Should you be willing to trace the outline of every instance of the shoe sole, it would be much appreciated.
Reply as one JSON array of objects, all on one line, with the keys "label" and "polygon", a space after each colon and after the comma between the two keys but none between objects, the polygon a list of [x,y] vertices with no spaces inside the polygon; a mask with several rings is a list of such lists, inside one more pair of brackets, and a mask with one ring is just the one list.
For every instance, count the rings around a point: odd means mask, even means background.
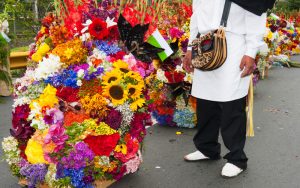
[{"label": "shoe sole", "polygon": [[231,179],[237,177],[242,174],[245,170],[243,170],[243,171],[236,175],[237,176],[231,176],[233,177],[226,176],[221,174],[222,178],[227,179]]},{"label": "shoe sole", "polygon": [[184,161],[189,162],[193,162],[206,161],[214,161],[219,160],[222,158],[220,157],[215,159],[210,158],[202,159],[195,160],[191,160],[184,158]]},{"label": "shoe sole", "polygon": [[201,159],[195,160],[191,160],[184,158],[184,161],[189,162],[193,162],[206,161],[213,160],[208,158],[206,159]]}]

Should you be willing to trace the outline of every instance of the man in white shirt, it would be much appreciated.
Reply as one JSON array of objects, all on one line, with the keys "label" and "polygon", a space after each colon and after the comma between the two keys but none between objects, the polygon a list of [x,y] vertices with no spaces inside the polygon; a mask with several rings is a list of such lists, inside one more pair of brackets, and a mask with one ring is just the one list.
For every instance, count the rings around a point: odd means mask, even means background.
[{"label": "man in white shirt", "polygon": [[[189,72],[194,71],[194,75],[192,91],[192,95],[197,98],[197,123],[198,131],[194,138],[194,143],[197,149],[196,152],[189,154],[184,157],[186,161],[196,161],[208,159],[215,160],[220,158],[220,145],[218,141],[219,131],[220,129],[225,146],[231,151],[224,157],[227,161],[221,172],[222,176],[229,177],[234,177],[238,175],[247,168],[247,159],[244,149],[246,138],[246,98],[250,83],[251,75],[254,71],[256,55],[260,46],[264,45],[263,38],[266,27],[266,10],[273,7],[275,0],[231,0],[232,2],[226,29],[227,49],[228,53],[226,62],[218,69],[211,71],[202,71],[197,69],[193,69],[191,62],[192,55],[190,47],[184,58],[184,68]],[[196,37],[198,33],[205,34],[219,28],[225,2],[225,0],[193,0],[193,14],[191,18],[190,29],[190,44]]]}]

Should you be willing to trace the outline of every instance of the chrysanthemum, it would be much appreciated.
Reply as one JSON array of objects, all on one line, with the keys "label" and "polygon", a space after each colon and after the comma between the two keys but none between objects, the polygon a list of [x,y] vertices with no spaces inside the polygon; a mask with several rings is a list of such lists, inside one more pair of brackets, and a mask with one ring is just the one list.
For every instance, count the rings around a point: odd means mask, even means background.
[{"label": "chrysanthemum", "polygon": [[144,98],[140,98],[136,100],[132,103],[131,104],[130,106],[131,110],[136,111],[138,110],[136,109],[143,107],[143,106],[145,103],[146,102]]},{"label": "chrysanthemum", "polygon": [[108,85],[112,83],[113,82],[120,82],[120,81],[122,78],[122,72],[119,72],[121,71],[115,69],[115,70],[108,72],[102,77],[103,83],[103,85]]},{"label": "chrysanthemum", "polygon": [[129,68],[128,63],[124,62],[126,61],[119,60],[113,63],[113,67],[115,67],[115,68],[120,70],[120,71],[124,73],[128,73],[130,71]]},{"label": "chrysanthemum", "polygon": [[113,105],[115,106],[124,104],[127,99],[128,99],[128,95],[126,90],[124,90],[124,89],[119,83],[115,82],[111,82],[111,83],[104,87],[104,92],[103,94],[110,99]]},{"label": "chrysanthemum", "polygon": [[142,92],[144,85],[139,83],[138,85],[128,84],[127,87],[128,97],[129,97],[134,100],[135,100],[141,97]]}]

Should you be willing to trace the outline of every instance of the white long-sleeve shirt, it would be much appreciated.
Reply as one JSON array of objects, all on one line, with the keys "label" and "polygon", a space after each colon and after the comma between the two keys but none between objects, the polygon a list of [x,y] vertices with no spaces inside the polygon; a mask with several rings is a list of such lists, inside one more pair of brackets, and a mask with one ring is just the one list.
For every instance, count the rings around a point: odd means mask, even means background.
[{"label": "white long-sleeve shirt", "polygon": [[[194,74],[192,91],[192,95],[198,98],[213,101],[218,101],[223,102],[235,100],[247,96],[250,82],[250,77],[241,78],[242,72],[239,67],[243,56],[246,55],[255,58],[256,55],[260,46],[264,45],[263,38],[266,28],[266,14],[258,16],[242,8],[234,3],[232,3],[227,24],[226,31],[227,46],[228,52],[227,59],[221,67],[213,71],[203,71],[195,69]],[[219,28],[224,7],[225,0],[193,0],[193,14],[191,18],[190,29],[190,43],[195,39],[198,33],[205,34],[208,32]]]},{"label": "white long-sleeve shirt", "polygon": [[[245,35],[246,42],[247,48],[245,55],[255,58],[256,55],[260,46],[264,45],[263,38],[266,28],[266,14],[261,15],[263,16],[258,16],[246,10],[239,6],[234,3],[232,3],[228,20],[226,30],[228,32],[241,35]],[[190,43],[195,39],[198,33],[203,34],[216,29],[219,28],[224,7],[225,0],[193,0],[193,14],[191,18],[190,27]]]}]

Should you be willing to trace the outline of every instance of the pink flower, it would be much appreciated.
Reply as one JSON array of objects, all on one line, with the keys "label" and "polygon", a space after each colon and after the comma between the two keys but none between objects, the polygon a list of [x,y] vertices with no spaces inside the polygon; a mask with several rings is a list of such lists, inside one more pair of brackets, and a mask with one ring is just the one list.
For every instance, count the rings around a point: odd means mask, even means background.
[{"label": "pink flower", "polygon": [[125,163],[126,169],[127,170],[125,174],[125,175],[131,173],[133,173],[137,171],[139,167],[142,162],[142,160],[141,155],[139,150],[139,154],[134,158]]},{"label": "pink flower", "polygon": [[45,138],[44,141],[45,144],[50,144],[51,142],[51,141],[57,146],[54,151],[56,152],[62,149],[63,146],[65,142],[68,138],[68,135],[65,134],[65,128],[60,124],[53,124],[49,129],[48,133]]},{"label": "pink flower", "polygon": [[181,38],[184,33],[184,32],[179,30],[179,28],[175,27],[173,28],[171,28],[170,31],[170,35],[172,39],[177,38]]}]

